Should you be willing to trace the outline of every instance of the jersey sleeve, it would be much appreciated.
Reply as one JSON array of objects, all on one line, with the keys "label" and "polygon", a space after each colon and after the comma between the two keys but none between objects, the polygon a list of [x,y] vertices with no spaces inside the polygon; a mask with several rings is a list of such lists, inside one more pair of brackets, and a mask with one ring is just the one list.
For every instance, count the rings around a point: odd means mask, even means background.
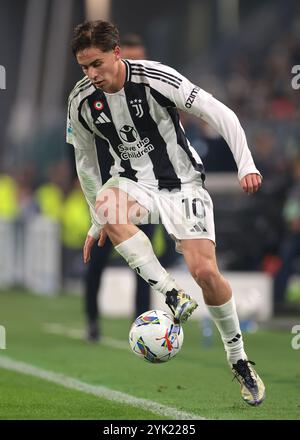
[{"label": "jersey sleeve", "polygon": [[78,102],[73,99],[68,104],[67,124],[66,137],[66,142],[73,145],[75,149],[76,148],[92,149],[94,141],[94,135],[92,131],[86,121],[86,116],[84,113],[85,106],[80,106],[80,110],[78,107]]},{"label": "jersey sleeve", "polygon": [[172,68],[161,64],[157,64],[163,75],[160,80],[151,79],[154,88],[176,107],[181,110],[201,118],[216,130],[226,141],[232,153],[238,168],[238,175],[239,179],[250,173],[260,174],[255,165],[247,143],[245,133],[235,113],[225,105],[215,98],[210,94],[191,82],[185,77]]},{"label": "jersey sleeve", "polygon": [[92,222],[92,227],[88,233],[96,238],[98,237],[101,227],[95,209],[96,197],[98,192],[102,186],[102,182],[95,142],[95,136],[88,128],[87,124],[77,109],[73,104],[69,105],[67,121],[67,132],[66,141],[74,146],[76,166],[77,173],[83,193],[89,206]]}]

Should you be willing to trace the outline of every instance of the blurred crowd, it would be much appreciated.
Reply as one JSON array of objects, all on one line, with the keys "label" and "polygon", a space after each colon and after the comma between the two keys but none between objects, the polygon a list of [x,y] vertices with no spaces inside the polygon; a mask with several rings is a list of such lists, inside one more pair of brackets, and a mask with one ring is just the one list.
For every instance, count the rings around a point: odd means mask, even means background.
[{"label": "blurred crowd", "polygon": [[[77,179],[73,179],[70,167],[68,161],[60,161],[50,166],[47,171],[47,175],[42,183],[37,180],[37,173],[32,164],[27,165],[11,174],[0,174],[0,219],[9,220],[21,224],[29,223],[35,216],[42,215],[54,222],[60,225],[62,245],[66,252],[79,249],[81,248],[85,240],[86,232],[89,228],[90,222],[88,209]],[[70,271],[77,273],[68,263],[68,259],[64,259],[64,271],[66,276]]]},{"label": "blurred crowd", "polygon": [[274,121],[294,121],[299,120],[300,114],[300,100],[298,95],[292,87],[291,83],[292,79],[292,66],[296,65],[300,65],[300,42],[299,21],[295,21],[293,30],[285,33],[261,54],[259,58],[257,54],[246,53],[240,54],[233,62],[226,79],[226,89],[229,105],[239,113],[244,118],[252,118]]}]

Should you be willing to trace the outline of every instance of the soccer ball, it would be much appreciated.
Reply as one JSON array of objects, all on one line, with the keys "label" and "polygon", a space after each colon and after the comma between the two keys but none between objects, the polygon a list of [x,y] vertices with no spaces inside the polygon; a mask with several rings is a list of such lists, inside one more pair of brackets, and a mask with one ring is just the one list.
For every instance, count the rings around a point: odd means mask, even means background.
[{"label": "soccer ball", "polygon": [[164,311],[158,310],[150,310],[138,316],[131,326],[129,334],[129,340],[130,346],[134,353],[143,359],[152,363],[162,363],[167,361],[174,357],[180,350],[182,346],[184,337],[182,328],[180,324],[174,321],[174,317]]}]

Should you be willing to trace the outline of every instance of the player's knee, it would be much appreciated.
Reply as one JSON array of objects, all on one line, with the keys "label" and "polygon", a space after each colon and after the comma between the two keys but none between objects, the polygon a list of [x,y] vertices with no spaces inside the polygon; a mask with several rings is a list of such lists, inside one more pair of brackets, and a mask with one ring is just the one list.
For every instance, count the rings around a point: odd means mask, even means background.
[{"label": "player's knee", "polygon": [[192,271],[192,275],[197,283],[203,288],[207,288],[211,286],[218,275],[218,273],[214,265],[209,263],[201,263],[203,264],[195,265],[195,266]]},{"label": "player's knee", "polygon": [[103,228],[105,232],[106,232],[109,237],[113,234],[117,234],[118,236],[119,230],[119,226],[118,224],[114,224],[106,223],[104,227]]}]

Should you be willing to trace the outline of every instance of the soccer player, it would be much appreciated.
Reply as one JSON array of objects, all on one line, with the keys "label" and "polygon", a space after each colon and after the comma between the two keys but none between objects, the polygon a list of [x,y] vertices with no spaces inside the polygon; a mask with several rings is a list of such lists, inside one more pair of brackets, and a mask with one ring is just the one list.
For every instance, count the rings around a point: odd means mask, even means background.
[{"label": "soccer player", "polygon": [[[117,251],[139,275],[163,295],[177,320],[184,323],[197,306],[196,301],[186,293],[160,264],[153,251],[150,241],[136,225],[149,219],[153,222],[159,217],[167,231],[175,240],[177,250],[183,254],[189,271],[202,290],[205,302],[221,335],[230,365],[241,386],[242,397],[249,405],[259,405],[265,398],[265,387],[245,352],[235,304],[230,286],[218,270],[215,252],[215,238],[212,201],[204,185],[205,175],[201,160],[187,139],[179,120],[177,108],[195,115],[206,121],[224,137],[232,152],[238,168],[238,176],[242,189],[249,194],[255,193],[260,187],[262,178],[255,166],[243,131],[236,115],[227,107],[172,68],[160,63],[151,61],[121,59],[118,30],[111,22],[93,21],[76,26],[72,41],[72,50],[86,77],[76,84],[69,97],[67,129],[67,142],[74,145],[78,175],[91,212],[92,226],[88,233],[83,252],[85,263],[89,260],[91,247],[97,239],[101,247],[108,236]],[[107,141],[114,161],[110,171],[112,177],[102,186],[95,148],[95,134]]]}]

